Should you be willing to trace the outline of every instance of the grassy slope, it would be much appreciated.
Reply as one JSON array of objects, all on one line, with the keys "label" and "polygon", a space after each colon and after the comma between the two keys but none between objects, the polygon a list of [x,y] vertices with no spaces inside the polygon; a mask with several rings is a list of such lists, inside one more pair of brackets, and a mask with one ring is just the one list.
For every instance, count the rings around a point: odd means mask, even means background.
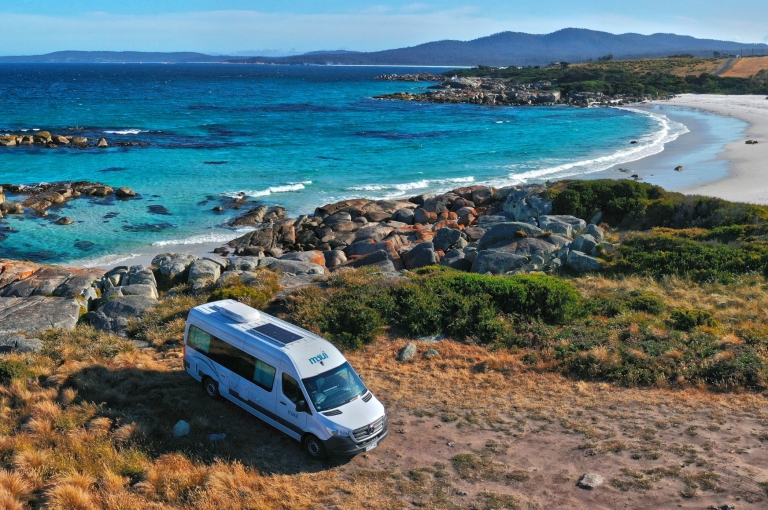
[{"label": "grassy slope", "polygon": [[[337,272],[326,291],[304,289],[271,309],[337,340],[391,415],[392,435],[378,450],[347,463],[326,465],[305,460],[297,444],[226,402],[207,402],[198,386],[182,371],[180,344],[187,310],[210,297],[182,295],[168,299],[131,332],[155,347],[138,352],[130,342],[80,326],[72,333],[49,333],[40,355],[6,355],[0,358],[0,508],[322,508],[337,504],[341,508],[519,508],[635,506],[637,496],[654,505],[698,508],[738,497],[742,508],[757,508],[766,501],[762,482],[768,482],[768,455],[763,447],[768,410],[765,396],[768,355],[768,288],[763,273],[748,264],[738,250],[764,246],[765,209],[670,194],[640,183],[614,184],[597,182],[592,184],[564,183],[552,190],[558,212],[589,214],[600,208],[615,237],[683,239],[721,255],[714,267],[711,256],[691,260],[692,266],[668,265],[667,275],[658,274],[659,261],[673,251],[622,251],[604,276],[473,277],[432,269],[398,283],[364,271]],[[393,360],[408,333],[448,333],[456,340],[418,346],[421,353],[434,346],[441,355],[400,364]],[[277,290],[275,275],[264,271],[259,285],[249,291],[234,285],[215,297],[235,296],[262,307]],[[601,472],[608,484],[593,494],[572,488],[581,472]],[[179,418],[191,422],[193,432],[185,438],[172,438],[171,429]],[[225,441],[209,442],[208,434],[226,432]],[[632,268],[639,255],[651,257],[644,267]],[[716,269],[703,279],[700,269]]]}]

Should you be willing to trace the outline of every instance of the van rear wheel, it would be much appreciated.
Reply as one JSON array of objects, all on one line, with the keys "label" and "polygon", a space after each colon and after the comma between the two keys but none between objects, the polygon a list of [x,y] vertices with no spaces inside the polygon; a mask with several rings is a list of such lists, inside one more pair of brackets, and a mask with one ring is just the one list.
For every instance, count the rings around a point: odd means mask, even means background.
[{"label": "van rear wheel", "polygon": [[304,438],[303,442],[303,446],[305,451],[312,459],[319,460],[323,460],[327,458],[327,453],[323,444],[315,435],[309,434]]},{"label": "van rear wheel", "polygon": [[210,398],[215,399],[219,398],[220,394],[218,388],[218,384],[212,378],[208,377],[204,377],[202,382],[203,388],[205,392]]}]

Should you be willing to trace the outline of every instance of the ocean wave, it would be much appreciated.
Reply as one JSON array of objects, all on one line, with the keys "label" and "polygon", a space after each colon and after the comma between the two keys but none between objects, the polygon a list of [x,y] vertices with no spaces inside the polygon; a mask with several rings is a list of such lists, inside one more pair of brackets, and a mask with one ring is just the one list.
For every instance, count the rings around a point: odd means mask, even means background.
[{"label": "ocean wave", "polygon": [[[544,178],[551,179],[560,179],[573,176],[582,175],[604,171],[612,167],[636,161],[662,152],[666,144],[675,140],[681,135],[689,132],[688,128],[683,124],[670,120],[664,115],[630,109],[624,109],[634,113],[648,116],[658,123],[659,129],[653,132],[638,138],[637,143],[626,149],[622,149],[611,154],[585,160],[577,161],[558,162],[551,166],[530,170],[520,173],[511,173],[503,182],[495,181],[493,185],[512,185],[521,184]],[[517,166],[508,164],[507,168],[511,169]]]},{"label": "ocean wave", "polygon": [[[232,233],[224,234],[208,233],[210,234],[202,234],[189,237],[190,238],[167,240],[153,242],[152,245],[157,247],[177,245],[190,245],[212,243],[226,243],[237,237],[237,236]],[[246,229],[241,233],[247,233],[253,229]]]},{"label": "ocean wave", "polygon": [[249,197],[258,197],[272,195],[270,194],[283,193],[304,190],[306,185],[311,185],[313,181],[303,181],[301,182],[294,182],[279,186],[273,186],[265,189],[257,190],[243,190],[235,192],[224,192],[219,195],[232,198]]},{"label": "ocean wave", "polygon": [[416,181],[405,183],[383,184],[357,185],[346,188],[347,191],[364,192],[385,192],[383,198],[395,198],[405,196],[409,191],[416,190],[427,190],[434,191],[443,190],[447,187],[453,187],[457,185],[467,184],[475,182],[472,175],[467,177],[439,179],[423,179]]},{"label": "ocean wave", "polygon": [[128,129],[124,130],[104,130],[103,133],[107,134],[130,135],[135,135],[144,132],[148,132],[148,130],[132,129]]}]

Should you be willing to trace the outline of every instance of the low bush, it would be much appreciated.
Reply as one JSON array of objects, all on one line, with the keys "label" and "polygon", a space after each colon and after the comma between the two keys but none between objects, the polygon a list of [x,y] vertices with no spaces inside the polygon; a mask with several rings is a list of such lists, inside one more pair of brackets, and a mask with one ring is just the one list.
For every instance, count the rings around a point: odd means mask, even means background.
[{"label": "low bush", "polygon": [[668,227],[678,229],[697,227],[709,229],[737,225],[752,225],[768,222],[768,207],[730,202],[710,197],[690,196],[668,192],[657,186],[629,180],[594,180],[590,181],[565,181],[547,191],[548,196],[553,202],[553,213],[573,215],[589,221],[597,212],[602,212],[602,221],[621,229],[649,229],[655,227]]},{"label": "low bush", "polygon": [[510,334],[513,320],[541,320],[547,323],[557,324],[567,322],[582,312],[580,294],[571,284],[550,276],[534,275],[498,277],[466,273],[438,268],[426,268],[404,281],[391,282],[383,278],[352,271],[335,273],[329,280],[327,291],[303,289],[293,293],[288,305],[288,315],[293,322],[323,334],[343,346],[354,348],[370,342],[388,321],[412,336],[423,336],[445,334],[458,338],[470,338],[474,341],[486,344],[503,340]]},{"label": "low bush", "polygon": [[316,333],[327,335],[330,340],[344,348],[355,349],[373,341],[382,330],[387,318],[391,316],[393,308],[393,302],[386,279],[367,270],[343,270],[335,272],[329,279],[326,291],[313,287],[303,288],[291,294],[287,303],[288,318],[293,322]]},{"label": "low bush", "polygon": [[220,288],[211,293],[209,301],[215,301],[227,299],[232,299],[243,303],[257,309],[265,309],[280,289],[278,282],[279,276],[277,273],[266,269],[262,269],[248,274],[252,276],[245,282],[238,278],[232,278],[224,283]]},{"label": "low bush", "polygon": [[630,294],[630,298],[627,302],[627,306],[630,310],[644,312],[654,315],[659,315],[667,308],[663,300],[654,294],[639,292],[635,291]]},{"label": "low bush", "polygon": [[685,277],[698,282],[713,280],[724,282],[732,281],[735,276],[753,272],[763,272],[768,264],[768,244],[756,243],[729,245],[710,242],[703,242],[665,235],[650,234],[633,236],[625,240],[619,248],[620,258],[613,267],[613,273],[645,275],[655,277],[670,275]]},{"label": "low bush", "polygon": [[695,309],[675,309],[670,314],[670,320],[673,328],[680,331],[691,331],[700,326],[707,326],[714,327],[718,325],[710,313],[703,310]]},{"label": "low bush", "polygon": [[21,361],[13,359],[9,359],[0,361],[0,384],[8,384],[15,379],[22,379],[32,377],[34,374],[30,368]]}]

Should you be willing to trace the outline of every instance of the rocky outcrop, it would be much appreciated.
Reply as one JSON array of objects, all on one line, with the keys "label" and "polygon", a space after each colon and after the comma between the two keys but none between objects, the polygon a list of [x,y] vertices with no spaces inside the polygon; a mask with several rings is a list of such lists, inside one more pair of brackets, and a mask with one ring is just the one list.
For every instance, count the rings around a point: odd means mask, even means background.
[{"label": "rocky outcrop", "polygon": [[589,258],[611,256],[614,247],[610,243],[600,244],[605,234],[596,226],[574,216],[552,215],[552,202],[548,200],[544,184],[497,189],[486,186],[473,186],[455,189],[444,194],[424,194],[405,200],[348,200],[319,207],[312,216],[266,220],[264,214],[269,208],[260,206],[250,210],[245,216],[263,220],[253,231],[228,243],[237,256],[230,259],[228,270],[249,270],[268,265],[293,274],[320,274],[318,268],[287,267],[288,261],[311,263],[330,271],[345,267],[376,267],[384,271],[410,270],[428,265],[441,264],[455,269],[497,273],[529,271],[554,271],[566,265],[570,250],[582,251]]},{"label": "rocky outcrop", "polygon": [[94,304],[97,294],[94,285],[104,272],[100,270],[67,268],[0,259],[0,350],[38,350],[41,344],[35,336],[48,329],[73,329],[81,315],[87,312]]},{"label": "rocky outcrop", "polygon": [[[481,77],[461,77],[442,80],[439,84],[431,86],[429,91],[420,93],[400,92],[376,96],[377,99],[403,100],[436,103],[464,103],[499,106],[527,106],[563,104],[578,107],[603,106],[616,106],[643,101],[643,97],[626,94],[605,95],[599,92],[583,92],[572,90],[566,95],[555,89],[556,85],[549,81],[521,84],[512,79]],[[377,78],[392,81],[424,81],[411,78],[415,75],[407,75],[411,79],[398,79],[396,75],[383,75]],[[440,77],[432,76],[433,80]]]},{"label": "rocky outcrop", "polygon": [[[62,205],[75,198],[84,197],[104,198],[113,194],[124,199],[135,197],[136,193],[126,187],[118,188],[118,193],[111,187],[103,184],[85,181],[72,182],[65,181],[54,183],[43,183],[32,185],[24,185],[4,184],[0,185],[0,212],[11,214],[22,214],[25,209],[33,211],[40,215],[45,215],[48,208]],[[20,202],[6,202],[4,192],[15,195],[27,196]],[[68,225],[74,221],[70,218],[64,217],[57,220],[57,224]]]},{"label": "rocky outcrop", "polygon": [[131,320],[138,321],[151,309],[158,304],[157,299],[149,296],[139,295],[125,295],[109,299],[95,311],[88,312],[85,316],[96,329],[125,336],[128,325]]}]

